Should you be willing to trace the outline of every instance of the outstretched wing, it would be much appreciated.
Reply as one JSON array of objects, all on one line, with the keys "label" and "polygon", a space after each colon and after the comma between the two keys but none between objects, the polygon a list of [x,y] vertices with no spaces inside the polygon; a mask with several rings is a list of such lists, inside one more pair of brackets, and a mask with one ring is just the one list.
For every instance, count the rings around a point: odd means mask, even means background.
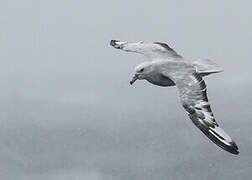
[{"label": "outstretched wing", "polygon": [[216,121],[212,112],[209,102],[208,102],[206,85],[203,79],[200,75],[195,72],[191,73],[183,73],[183,75],[179,75],[175,82],[178,88],[179,92],[179,96],[182,104],[188,114],[190,118],[197,127],[213,142],[225,150],[229,152],[234,154],[238,154],[238,147],[228,134],[223,131],[219,126]]},{"label": "outstretched wing", "polygon": [[151,60],[160,59],[170,59],[168,58],[177,59],[182,59],[182,56],[181,56],[175,51],[166,44],[164,43],[156,42],[152,43],[136,42],[132,43],[128,42],[124,42],[115,40],[111,40],[110,45],[117,49],[120,49],[127,52],[133,52],[142,54]]}]

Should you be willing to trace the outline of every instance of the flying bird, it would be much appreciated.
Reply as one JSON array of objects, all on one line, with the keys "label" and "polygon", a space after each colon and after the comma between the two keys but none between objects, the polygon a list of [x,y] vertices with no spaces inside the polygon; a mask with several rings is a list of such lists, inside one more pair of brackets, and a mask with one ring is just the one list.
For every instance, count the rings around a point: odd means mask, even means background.
[{"label": "flying bird", "polygon": [[233,154],[239,154],[238,147],[229,135],[223,130],[219,126],[214,116],[209,103],[207,95],[207,89],[203,77],[212,74],[221,72],[222,70],[217,64],[207,59],[203,59],[193,62],[187,60],[180,55],[173,49],[164,43],[158,42],[151,43],[137,42],[132,43],[115,40],[111,40],[110,45],[117,49],[119,49],[128,52],[133,52],[142,54],[147,57],[150,61],[144,62],[135,67],[135,74],[130,82],[131,86],[136,80],[146,80],[154,85],[166,87],[172,86],[176,86],[178,90],[180,102],[191,120],[210,140],[223,149]]}]

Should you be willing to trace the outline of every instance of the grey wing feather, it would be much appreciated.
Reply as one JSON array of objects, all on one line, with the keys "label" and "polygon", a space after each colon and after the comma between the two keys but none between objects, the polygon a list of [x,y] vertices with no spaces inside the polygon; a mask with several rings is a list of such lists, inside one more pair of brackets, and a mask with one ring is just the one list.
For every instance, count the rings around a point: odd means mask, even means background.
[{"label": "grey wing feather", "polygon": [[[213,115],[210,105],[208,101],[206,84],[205,83],[203,79],[199,74],[195,73],[191,75],[190,75],[185,78],[184,79],[183,85],[179,87],[180,99],[182,104],[186,111],[190,113],[195,113],[200,120],[201,118],[202,122],[203,122],[209,126],[213,127],[218,125]],[[189,86],[187,85],[190,84]]]},{"label": "grey wing feather", "polygon": [[178,60],[182,59],[182,56],[181,56],[174,50],[167,45],[167,44],[159,42],[150,43],[140,42],[126,42],[115,40],[111,40],[110,45],[117,49],[119,49],[128,52],[133,52],[142,54],[151,60],[158,59],[174,59]]},{"label": "grey wing feather", "polygon": [[187,112],[191,120],[210,140],[223,149],[231,153],[235,154],[239,153],[237,145],[235,143],[227,133],[220,128],[215,119],[209,104],[207,96],[207,92],[206,85],[204,81],[200,75],[195,72],[191,73],[183,73],[183,75],[179,75],[175,79],[176,86],[178,87],[180,99],[183,106]]}]

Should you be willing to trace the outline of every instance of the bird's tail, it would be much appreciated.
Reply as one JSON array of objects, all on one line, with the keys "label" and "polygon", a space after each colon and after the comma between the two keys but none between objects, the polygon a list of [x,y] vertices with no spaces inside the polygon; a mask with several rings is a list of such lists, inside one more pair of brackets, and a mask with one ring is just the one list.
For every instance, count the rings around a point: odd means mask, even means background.
[{"label": "bird's tail", "polygon": [[210,140],[223,149],[233,154],[239,154],[238,147],[236,144],[228,134],[223,130],[219,127],[218,126],[212,127],[206,126],[203,122],[195,121],[192,119],[194,124],[207,136]]},{"label": "bird's tail", "polygon": [[208,59],[200,59],[198,60],[193,62],[193,64],[196,68],[197,73],[201,75],[202,76],[206,76],[213,73],[218,73],[223,71],[223,69],[218,65],[212,61]]}]

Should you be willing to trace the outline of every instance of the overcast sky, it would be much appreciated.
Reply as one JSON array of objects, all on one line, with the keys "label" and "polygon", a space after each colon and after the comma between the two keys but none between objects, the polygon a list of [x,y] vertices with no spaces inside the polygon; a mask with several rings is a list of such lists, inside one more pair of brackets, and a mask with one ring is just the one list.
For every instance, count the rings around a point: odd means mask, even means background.
[{"label": "overcast sky", "polygon": [[[252,172],[251,93],[252,89],[251,78],[252,57],[251,53],[252,41],[252,1],[222,1],[216,0],[206,1],[194,0],[166,1],[140,1],[130,0],[126,1],[110,0],[106,1],[48,0],[39,1],[29,0],[9,0],[0,2],[0,175],[0,179],[21,180],[67,180],[71,179],[80,180],[164,180],[171,179],[204,180],[217,179],[238,180],[251,180]],[[183,56],[193,61],[199,58],[210,58],[224,68],[225,72],[207,77],[209,99],[217,121],[239,145],[240,155],[235,156],[224,151],[209,141],[190,121],[178,101],[176,88],[163,88],[154,86],[144,81],[135,82],[135,86],[130,86],[129,82],[134,72],[134,67],[146,59],[140,55],[123,52],[108,46],[111,39],[134,41],[158,41],[165,42]]]}]

